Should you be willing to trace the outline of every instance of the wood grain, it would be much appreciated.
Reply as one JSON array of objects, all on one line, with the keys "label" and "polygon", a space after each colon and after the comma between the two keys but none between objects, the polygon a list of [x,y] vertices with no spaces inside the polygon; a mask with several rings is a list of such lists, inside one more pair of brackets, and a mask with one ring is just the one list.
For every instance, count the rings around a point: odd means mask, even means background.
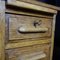
[{"label": "wood grain", "polygon": [[60,10],[60,7],[55,7],[57,6],[50,5],[46,3],[44,3],[39,0],[13,0],[16,1],[21,1],[33,4],[45,7],[50,8],[56,10]]},{"label": "wood grain", "polygon": [[54,42],[55,30],[56,18],[57,14],[54,14],[53,19],[53,27],[52,25],[53,29],[52,27],[52,33],[51,44],[51,51],[50,60],[52,60],[53,56],[52,58],[53,54],[54,44]]},{"label": "wood grain", "polygon": [[[20,60],[21,58],[21,57],[32,54],[37,53],[38,53],[42,52],[46,54],[46,57],[42,59],[38,59],[41,60],[52,60],[53,51],[54,43],[54,38],[55,26],[57,10],[59,10],[60,12],[60,7],[58,7],[42,3],[43,2],[38,2],[35,0],[7,0],[6,4],[5,6],[5,1],[0,0],[0,60]],[[33,32],[34,32],[35,29],[33,29],[33,27],[36,28],[36,29],[39,28],[48,28],[48,31],[44,32],[46,33],[30,33],[32,32],[28,33],[25,33],[25,34],[18,31],[18,30],[21,26],[31,28]],[[28,11],[29,12],[20,10],[19,9],[19,8],[22,9],[20,8],[27,9]],[[37,26],[34,25],[34,22],[38,22]],[[29,11],[29,9],[33,11],[36,11],[34,12],[36,13],[33,12]],[[16,10],[13,8],[17,7],[18,9]],[[10,8],[12,5],[13,9]],[[45,13],[48,13],[46,14],[42,14]],[[41,12],[43,12],[44,13],[40,13]],[[36,12],[39,12],[39,13],[37,13]],[[53,15],[48,15],[51,14]],[[42,23],[39,22],[41,21]],[[29,31],[31,31],[30,29]]]},{"label": "wood grain", "polygon": [[4,51],[5,45],[4,43],[5,39],[5,2],[4,1],[0,1],[0,60],[5,60],[5,51],[4,53],[5,49]]},{"label": "wood grain", "polygon": [[15,49],[17,48],[14,49],[6,50],[6,52],[8,55],[8,59],[11,60],[18,60],[22,58],[23,56],[27,54],[27,55],[40,52],[42,51],[46,54],[46,58],[42,59],[43,60],[49,60],[50,53],[49,55],[50,51],[50,45],[45,44],[43,45],[36,45],[24,47],[19,48]]},{"label": "wood grain", "polygon": [[18,11],[8,8],[7,8],[5,12],[11,14],[19,14],[20,16],[20,14],[32,16],[39,17],[52,19],[53,17],[54,16],[50,16],[46,15],[48,16],[40,14],[36,13],[38,14],[29,12]]},{"label": "wood grain", "polygon": [[37,11],[42,11],[52,13],[56,13],[57,11],[53,9],[47,8],[45,7],[32,4],[23,2],[21,1],[13,0],[15,1],[9,0],[7,1],[7,5],[10,5],[18,7],[22,7],[27,9],[31,9]]},{"label": "wood grain", "polygon": [[[21,16],[17,15],[7,14],[6,17],[9,16],[7,19],[9,22],[9,40],[13,40],[18,39],[18,40],[21,39],[34,38],[38,38],[43,37],[41,38],[47,37],[51,37],[51,33],[52,27],[51,29],[52,25],[52,19],[43,18],[39,18],[30,16],[26,16],[20,15]],[[33,23],[34,25],[34,21],[40,22],[39,21],[41,20],[42,21],[41,25],[36,27],[37,28],[48,28],[48,31],[44,33],[22,33],[18,31],[21,26],[26,27],[31,27],[33,30],[34,26]],[[7,22],[7,24],[8,24],[8,23]]]},{"label": "wood grain", "polygon": [[9,49],[14,48],[22,47],[34,45],[41,44],[46,44],[51,43],[51,40],[49,39],[45,39],[47,40],[34,40],[30,41],[32,40],[24,41],[22,41],[18,42],[20,41],[13,43],[7,43],[5,49]]}]

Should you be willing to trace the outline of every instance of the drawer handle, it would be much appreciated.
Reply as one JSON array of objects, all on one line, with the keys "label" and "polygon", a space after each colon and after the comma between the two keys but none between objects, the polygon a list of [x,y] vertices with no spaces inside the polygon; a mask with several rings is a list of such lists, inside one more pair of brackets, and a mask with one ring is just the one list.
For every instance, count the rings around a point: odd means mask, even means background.
[{"label": "drawer handle", "polygon": [[38,32],[43,33],[48,31],[48,28],[40,28],[30,27],[32,28],[26,27],[20,27],[18,31],[24,33],[28,33],[26,32],[31,33],[32,32],[33,33],[37,32],[38,34]]},{"label": "drawer handle", "polygon": [[33,23],[34,27],[40,26],[42,24],[42,20],[38,20],[40,21],[34,21]]},{"label": "drawer handle", "polygon": [[46,54],[43,52],[35,52],[35,53],[24,55],[21,56],[20,60],[36,60],[44,58],[46,58]]}]

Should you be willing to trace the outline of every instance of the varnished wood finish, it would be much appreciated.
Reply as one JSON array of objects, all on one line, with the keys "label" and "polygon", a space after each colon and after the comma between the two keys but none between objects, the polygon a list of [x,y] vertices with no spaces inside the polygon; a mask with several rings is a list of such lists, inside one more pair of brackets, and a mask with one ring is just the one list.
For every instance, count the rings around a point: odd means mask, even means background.
[{"label": "varnished wood finish", "polygon": [[50,60],[52,60],[53,55],[54,43],[54,42],[55,30],[56,18],[57,14],[56,13],[53,17],[53,25],[52,32],[52,36],[51,40],[52,38],[51,43],[51,51]]},{"label": "varnished wood finish", "polygon": [[23,41],[19,41],[14,43],[9,43],[7,44],[5,49],[9,49],[14,48],[23,47],[33,45],[42,44],[46,44],[51,43],[51,40],[47,39],[45,40],[36,40],[38,39],[34,40],[31,41],[31,39],[29,40],[25,41],[27,40]]},{"label": "varnished wood finish", "polygon": [[0,60],[5,60],[5,49],[4,51],[5,47],[5,43],[4,45],[5,39],[5,2],[4,1],[0,1]]},{"label": "varnished wood finish", "polygon": [[42,45],[35,45],[24,47],[19,48],[15,49],[6,50],[6,54],[8,54],[8,56],[9,60],[18,60],[23,58],[23,56],[27,54],[27,55],[32,54],[37,52],[41,52],[41,51],[45,53],[46,55],[47,56],[43,59],[41,60],[49,60],[50,53],[49,55],[50,49],[50,45],[48,44],[49,45],[45,44],[44,44]]},{"label": "varnished wood finish", "polygon": [[21,1],[15,0],[11,1],[13,0],[8,0],[7,3],[7,5],[11,5],[19,7],[23,7],[23,8],[35,10],[39,11],[43,11],[52,13],[56,13],[57,11],[53,9],[47,8],[45,7],[32,4],[23,2]]},{"label": "varnished wood finish", "polygon": [[57,6],[50,5],[46,3],[44,3],[39,0],[13,0],[16,1],[21,1],[33,4],[45,7],[50,8],[56,10],[60,10],[60,7],[55,7]]},{"label": "varnished wood finish", "polygon": [[[39,2],[36,0],[9,0],[5,1],[0,1],[0,60],[36,60],[34,59],[43,60],[52,60],[54,43],[54,38],[55,26],[55,22],[56,18],[57,10],[60,10],[60,8],[58,7],[53,6],[51,5],[45,4],[41,2]],[[22,30],[23,27],[23,32]],[[27,30],[24,30],[25,29]]]},{"label": "varnished wood finish", "polygon": [[[27,38],[32,39],[32,38],[40,38],[40,37],[46,38],[47,37],[48,38],[48,37],[51,37],[51,30],[52,30],[52,19],[42,18],[41,17],[38,18],[38,17],[32,17],[32,16],[24,16],[24,15],[13,15],[13,14],[7,14],[6,17],[9,23],[9,25],[8,25],[8,23],[7,24],[8,26],[9,26],[9,40],[15,40],[15,39],[27,39]],[[41,28],[45,30],[44,28],[47,28],[48,30],[46,32],[40,32],[38,33],[37,31],[36,33],[31,32],[29,33],[28,31],[27,33],[21,33],[21,32],[19,32],[19,29],[20,27],[26,27],[26,30],[27,28],[32,28],[33,31],[36,29],[38,29]],[[36,27],[34,26],[34,22],[38,22],[38,23],[41,24],[36,26]],[[36,28],[34,29],[34,28]],[[7,16],[8,16],[8,17]]]},{"label": "varnished wood finish", "polygon": [[26,12],[18,11],[7,8],[5,12],[11,14],[17,14],[22,15],[20,14],[26,15],[38,17],[47,18],[52,19],[54,17],[50,16],[46,15],[48,16],[44,15],[33,13]]}]

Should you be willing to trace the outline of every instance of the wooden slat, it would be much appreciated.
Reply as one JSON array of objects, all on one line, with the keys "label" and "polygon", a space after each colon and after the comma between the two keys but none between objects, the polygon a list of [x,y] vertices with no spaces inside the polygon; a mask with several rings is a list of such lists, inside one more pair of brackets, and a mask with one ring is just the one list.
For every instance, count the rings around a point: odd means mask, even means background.
[{"label": "wooden slat", "polygon": [[6,9],[6,11],[4,12],[9,13],[17,14],[21,14],[28,15],[38,17],[50,18],[51,18],[52,20],[53,16],[49,16],[38,14],[31,13],[19,11],[12,10],[10,9]]},{"label": "wooden slat", "polygon": [[4,46],[5,34],[5,2],[1,1],[0,2],[0,60],[5,60],[5,56],[4,52],[5,54],[4,50],[5,46],[4,48],[5,44]]},{"label": "wooden slat", "polygon": [[[33,4],[45,7],[50,8],[55,10],[59,10],[60,12],[60,7],[56,7],[56,6],[45,3],[42,2],[37,0],[18,0],[21,1]],[[15,1],[17,0],[13,0]]]},{"label": "wooden slat", "polygon": [[52,25],[53,23],[52,29],[52,33],[51,44],[51,51],[50,54],[51,52],[50,59],[51,60],[52,60],[53,54],[54,45],[54,41],[55,29],[56,19],[56,15],[57,15],[56,13],[53,17],[53,21]]},{"label": "wooden slat", "polygon": [[11,5],[21,7],[34,10],[39,11],[43,11],[51,13],[56,13],[57,11],[53,9],[47,8],[42,6],[34,5],[32,4],[19,1],[16,1],[8,0],[7,5]]},{"label": "wooden slat", "polygon": [[9,43],[7,44],[5,49],[9,49],[14,48],[27,46],[38,44],[41,44],[50,43],[50,40],[48,39],[46,40],[40,40],[28,41],[21,42],[13,43]]}]

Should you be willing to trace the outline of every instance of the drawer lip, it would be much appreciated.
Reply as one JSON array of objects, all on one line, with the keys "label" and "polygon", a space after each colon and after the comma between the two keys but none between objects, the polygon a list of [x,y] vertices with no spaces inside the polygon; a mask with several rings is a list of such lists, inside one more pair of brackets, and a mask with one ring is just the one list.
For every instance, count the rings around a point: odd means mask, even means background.
[{"label": "drawer lip", "polygon": [[6,8],[6,12],[5,10],[6,14],[10,14],[21,15],[29,16],[36,17],[40,17],[49,19],[53,19],[53,13],[52,16],[49,12],[47,16],[45,13],[41,14],[43,13],[39,13],[39,14],[35,12],[36,13],[32,12],[33,13],[21,11],[13,10],[8,8],[7,10]]},{"label": "drawer lip", "polygon": [[[6,20],[9,21],[7,23],[7,27],[5,28],[8,28],[7,32],[8,31],[7,35],[10,37],[9,31],[9,22],[10,24],[9,19],[10,17],[14,18],[14,16],[17,17],[15,16],[19,16],[19,15],[10,14],[6,14],[7,18],[6,16]],[[48,36],[40,37],[36,37],[37,38],[51,38],[51,34]],[[13,39],[14,38],[11,39],[7,38],[10,40],[20,40],[20,36],[19,38]],[[21,38],[21,40],[28,39],[34,39],[35,37],[33,38]],[[26,15],[20,15],[21,16],[25,16]],[[52,24],[52,19],[51,22]],[[52,32],[52,27],[51,30]],[[30,15],[29,17],[31,17]],[[37,18],[39,18],[38,16]],[[47,19],[46,17],[45,19]],[[7,15],[8,15],[8,16],[7,17]],[[27,17],[28,16],[26,16],[26,17]],[[41,17],[41,19],[42,19],[42,18]],[[49,20],[50,20],[50,19],[49,18]],[[52,26],[52,25],[51,24],[51,26]],[[10,28],[11,28],[11,27],[10,26]]]},{"label": "drawer lip", "polygon": [[50,44],[51,42],[51,40],[49,39],[45,39],[47,40],[30,40],[26,41],[14,42],[8,42],[5,49],[9,49],[16,48],[29,46],[33,45],[37,45],[41,44],[39,45],[46,44]]}]

